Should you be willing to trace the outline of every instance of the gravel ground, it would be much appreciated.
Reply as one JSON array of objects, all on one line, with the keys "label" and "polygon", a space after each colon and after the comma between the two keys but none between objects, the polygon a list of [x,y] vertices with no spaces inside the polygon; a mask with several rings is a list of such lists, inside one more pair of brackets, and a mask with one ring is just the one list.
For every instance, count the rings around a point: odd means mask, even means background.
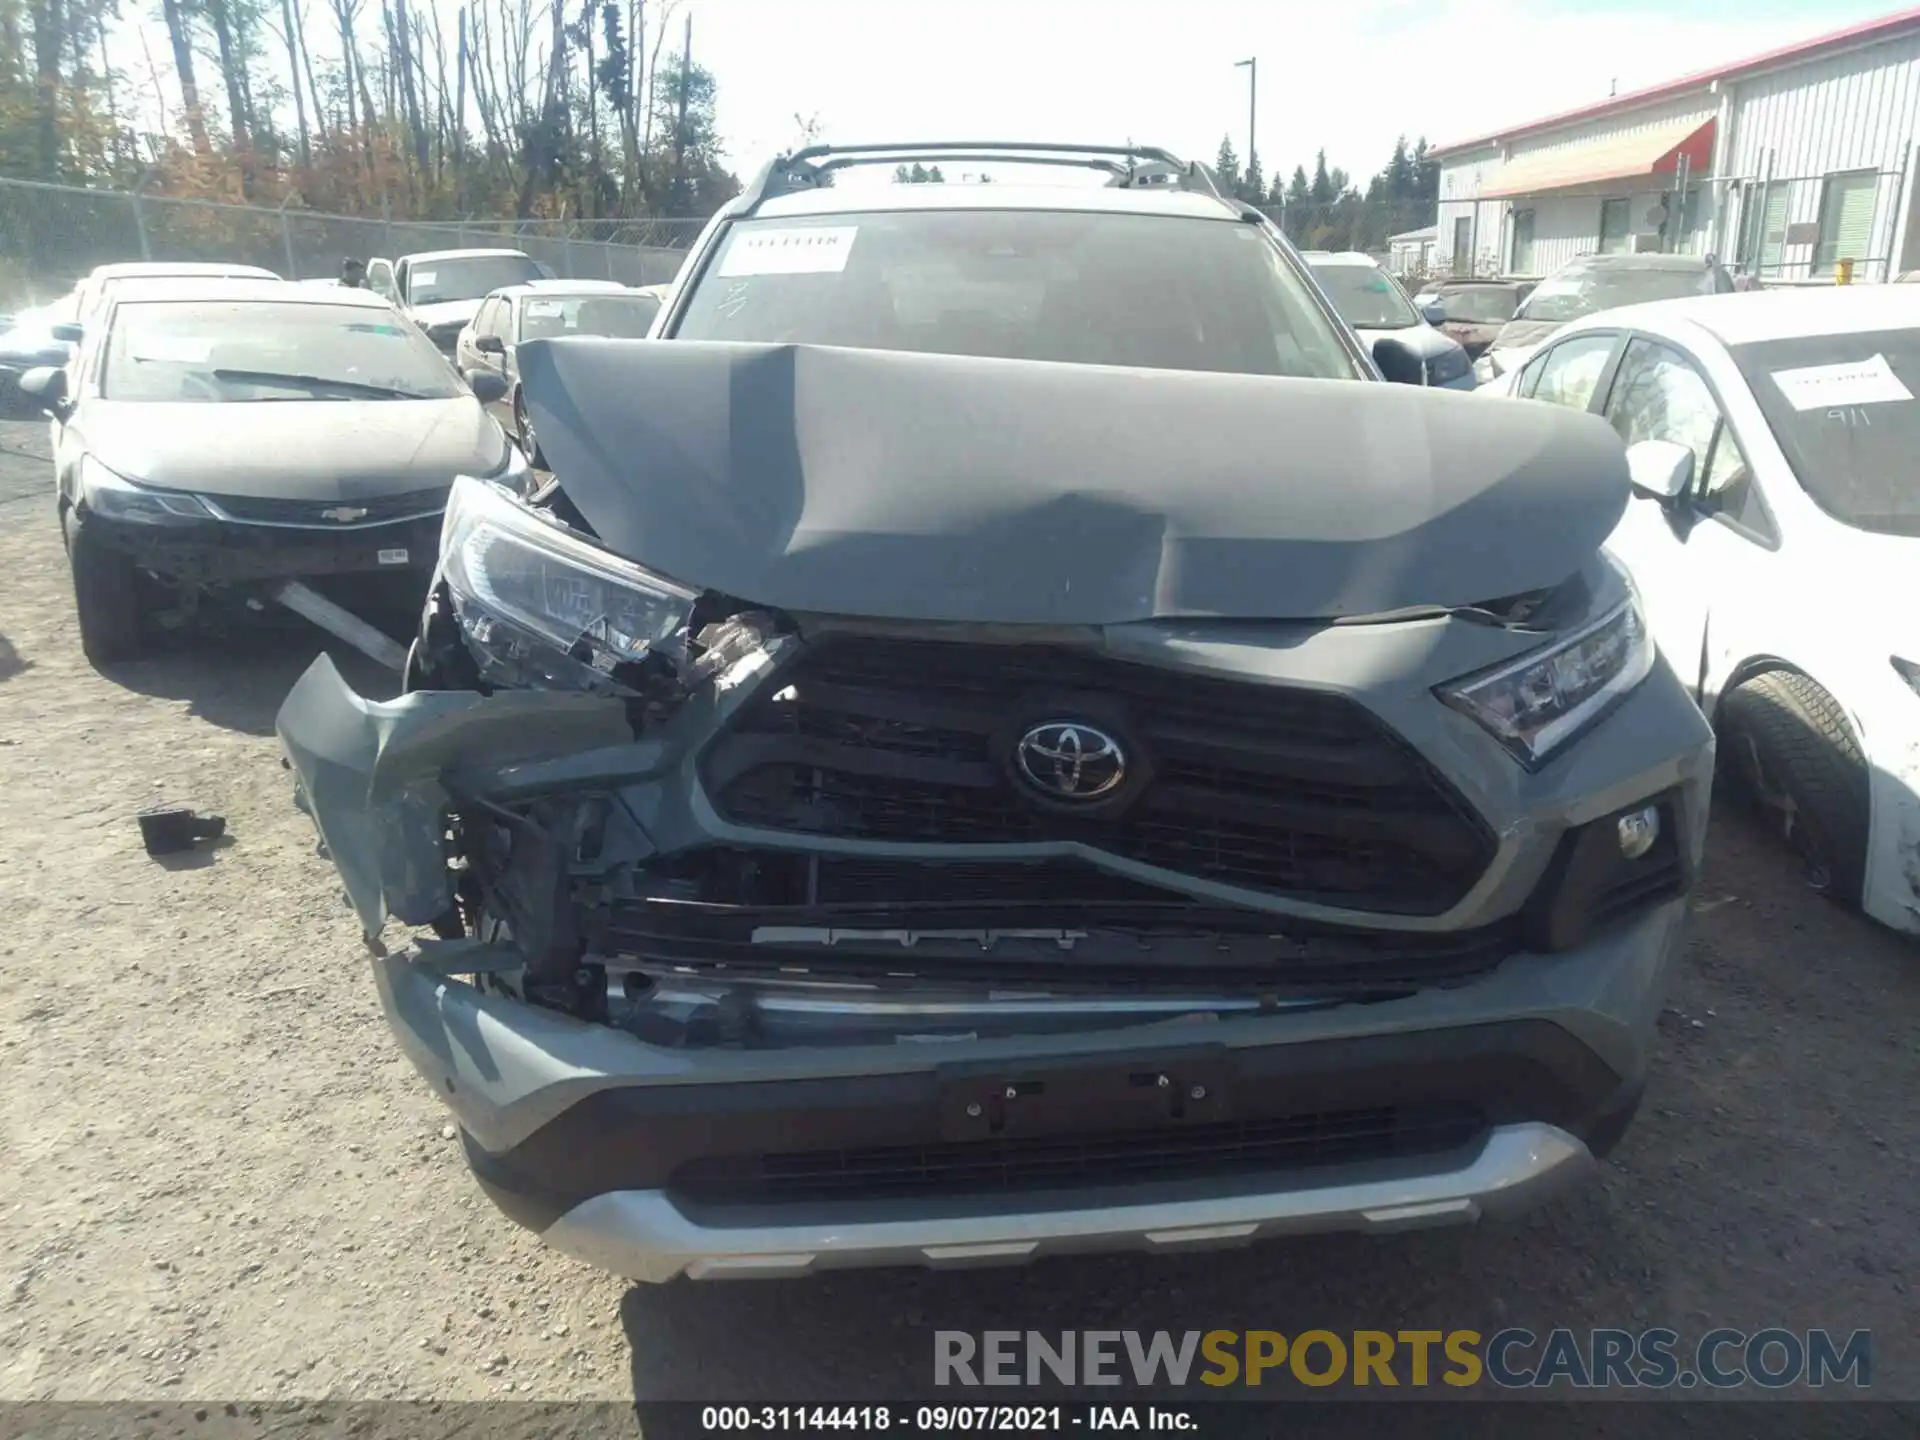
[{"label": "gravel ground", "polygon": [[[1645,1109],[1599,1186],[1516,1227],[1371,1239],[1335,1237],[1199,1258],[1063,1260],[1012,1272],[862,1274],[770,1285],[634,1288],[554,1255],[494,1213],[469,1182],[442,1113],[387,1038],[348,915],[278,764],[270,724],[279,699],[320,643],[305,629],[204,645],[97,675],[80,657],[39,426],[0,425],[0,1229],[0,1399],[243,1398],[848,1399],[918,1394],[931,1380],[932,1329],[1457,1328],[1671,1325],[1690,1338],[1713,1326],[1872,1328],[1877,1394],[1920,1396],[1920,1162],[1914,1117],[1920,949],[1807,897],[1773,847],[1735,818],[1719,821]],[[143,856],[131,815],[161,798],[226,814],[232,842],[189,865],[164,867]]]}]

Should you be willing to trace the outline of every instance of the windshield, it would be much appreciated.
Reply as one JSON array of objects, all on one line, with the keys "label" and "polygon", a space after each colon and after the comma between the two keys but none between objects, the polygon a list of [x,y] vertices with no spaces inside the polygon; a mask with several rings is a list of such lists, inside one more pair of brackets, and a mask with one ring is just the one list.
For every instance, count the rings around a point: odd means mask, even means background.
[{"label": "windshield", "polygon": [[1503,324],[1515,315],[1517,291],[1513,288],[1480,286],[1443,291],[1437,299],[1444,312],[1447,321],[1472,324]]},{"label": "windshield", "polygon": [[854,213],[794,221],[755,220],[737,223],[693,292],[675,334],[682,339],[800,343],[1149,368],[1359,379],[1338,333],[1260,227],[1232,220],[1015,209]]},{"label": "windshield", "polygon": [[522,255],[493,255],[441,259],[425,261],[409,268],[407,303],[417,306],[445,302],[483,299],[494,290],[541,278],[541,273],[534,260]]},{"label": "windshield", "polygon": [[1406,328],[1420,323],[1420,319],[1403,293],[1387,274],[1374,265],[1355,263],[1328,263],[1312,265],[1314,276],[1344,320],[1356,329],[1391,329]]},{"label": "windshield", "polygon": [[1520,320],[1566,322],[1603,310],[1653,301],[1711,294],[1726,288],[1718,284],[1716,270],[1708,266],[1597,266],[1571,265],[1541,283],[1512,317]]},{"label": "windshield", "polygon": [[1854,528],[1890,535],[1920,536],[1920,480],[1912,461],[1920,444],[1920,331],[1913,329],[1784,339],[1730,347],[1730,353],[1742,372],[1799,483],[1820,508],[1835,519]]},{"label": "windshield", "polygon": [[224,402],[412,398],[447,399],[463,393],[455,375],[421,332],[388,311],[319,303],[144,301],[118,306],[106,346],[101,393],[105,399],[141,402]]},{"label": "windshield", "polygon": [[541,296],[524,300],[519,339],[526,340],[579,334],[624,338],[645,338],[661,302],[652,296],[595,293],[575,296]]}]

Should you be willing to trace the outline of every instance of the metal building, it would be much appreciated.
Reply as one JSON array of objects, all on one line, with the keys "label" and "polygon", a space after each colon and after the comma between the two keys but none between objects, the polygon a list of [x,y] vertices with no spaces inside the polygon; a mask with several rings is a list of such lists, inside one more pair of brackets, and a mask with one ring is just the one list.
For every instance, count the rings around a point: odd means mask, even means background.
[{"label": "metal building", "polygon": [[1431,225],[1387,237],[1388,268],[1399,276],[1425,276],[1432,269],[1437,233],[1437,227]]},{"label": "metal building", "polygon": [[1441,165],[1435,267],[1456,273],[1545,275],[1580,253],[1653,250],[1717,255],[1731,268],[1769,283],[1887,280],[1920,265],[1920,224],[1915,221],[1915,144],[1920,138],[1920,7],[1741,61],[1430,151]]}]

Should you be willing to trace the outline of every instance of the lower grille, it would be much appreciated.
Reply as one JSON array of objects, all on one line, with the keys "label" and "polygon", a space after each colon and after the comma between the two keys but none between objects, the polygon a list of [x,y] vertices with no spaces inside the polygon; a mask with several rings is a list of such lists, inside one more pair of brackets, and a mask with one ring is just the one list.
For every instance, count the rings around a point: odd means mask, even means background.
[{"label": "lower grille", "polygon": [[827,1150],[697,1160],[680,1167],[669,1180],[669,1193],[691,1202],[718,1205],[775,1202],[871,1200],[922,1195],[955,1196],[1193,1180],[1439,1153],[1462,1147],[1485,1132],[1484,1116],[1471,1105],[1396,1106],[1214,1123],[1104,1135],[1044,1137]]},{"label": "lower grille", "polygon": [[[1103,990],[1193,985],[1382,991],[1454,982],[1484,973],[1521,949],[1516,918],[1464,930],[1400,931],[1327,925],[1204,903],[1075,862],[935,863],[720,848],[683,854],[655,869],[656,895],[613,900],[593,941],[605,953],[737,978],[803,964],[818,977],[903,973],[975,983],[986,975],[1075,988],[1095,983]],[[910,950],[773,943],[753,938],[762,926],[957,930],[1034,928],[1084,931],[1072,949],[973,949],[967,957],[939,958],[925,942]]]},{"label": "lower grille", "polygon": [[[703,773],[720,813],[738,824],[859,840],[960,845],[1068,841],[1186,875],[1356,908],[1414,914],[1440,914],[1462,898],[1493,857],[1494,837],[1422,758],[1355,701],[1336,694],[1178,672],[1065,648],[830,636],[802,653],[740,713],[703,759]],[[1011,756],[1024,726],[1077,717],[1116,731],[1149,779],[1110,811],[1076,813],[1040,803],[1014,775]]]},{"label": "lower grille", "polygon": [[303,526],[332,530],[391,523],[440,511],[446,504],[448,488],[440,486],[428,489],[359,499],[315,501],[265,497],[217,496],[209,497],[221,513],[234,520],[261,525]]}]

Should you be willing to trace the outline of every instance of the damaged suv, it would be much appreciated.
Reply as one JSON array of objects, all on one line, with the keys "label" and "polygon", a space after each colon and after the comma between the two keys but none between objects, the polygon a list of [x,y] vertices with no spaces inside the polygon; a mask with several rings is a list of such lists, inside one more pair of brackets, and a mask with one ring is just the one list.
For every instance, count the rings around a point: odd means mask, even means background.
[{"label": "damaged suv", "polygon": [[[536,340],[518,352],[526,399],[556,477],[528,501],[480,479],[457,482],[406,694],[376,703],[317,660],[279,714],[282,747],[375,956],[374,977],[398,1041],[459,1122],[472,1172],[501,1210],[570,1254],[634,1279],[789,1275],[837,1265],[1006,1263],[1074,1249],[1184,1250],[1329,1228],[1380,1231],[1514,1214],[1590,1174],[1635,1110],[1704,832],[1713,757],[1709,726],[1650,645],[1632,584],[1601,549],[1629,496],[1621,445],[1596,417],[1391,383],[1334,314],[1276,228],[1165,151],[948,146],[809,149],[775,163],[704,231],[648,340]],[[1083,164],[1110,183],[834,187],[842,167],[914,159]],[[392,954],[380,938],[390,917],[424,932]]]}]

